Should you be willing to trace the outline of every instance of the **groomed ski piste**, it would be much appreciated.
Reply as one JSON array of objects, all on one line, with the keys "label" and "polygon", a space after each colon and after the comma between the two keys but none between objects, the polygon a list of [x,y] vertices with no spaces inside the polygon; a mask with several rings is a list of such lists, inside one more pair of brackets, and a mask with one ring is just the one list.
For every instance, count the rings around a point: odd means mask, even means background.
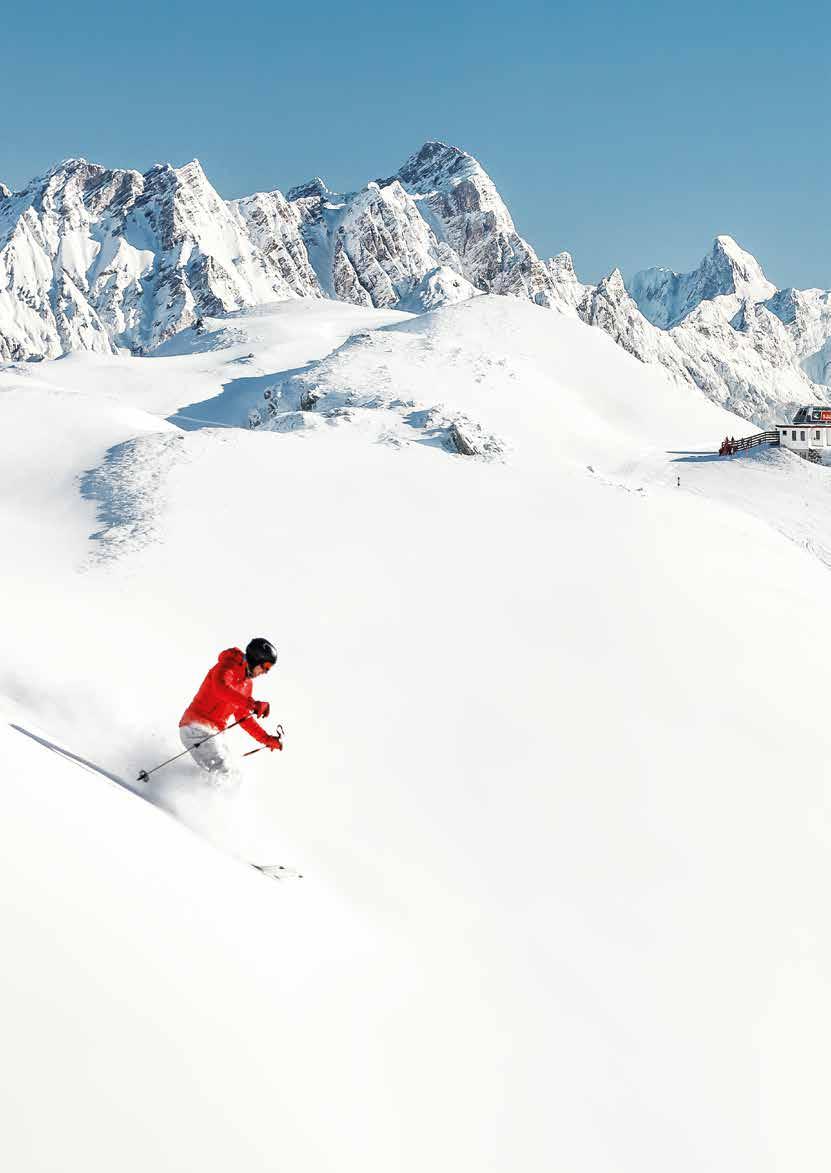
[{"label": "groomed ski piste", "polygon": [[[827,684],[831,472],[779,451],[720,461],[703,455],[743,425],[696,393],[637,363],[599,330],[513,299],[480,297],[418,318],[327,302],[289,302],[188,330],[153,358],[79,356],[0,368],[0,532],[3,544],[0,727],[4,800],[0,992],[4,1166],[15,1171],[395,1173],[566,1170],[575,1173],[825,1172],[831,1156],[825,1121],[831,968]],[[178,751],[177,720],[218,651],[262,633],[280,646],[280,664],[255,690],[286,728],[285,752],[246,758],[238,792],[218,793],[183,759],[137,796],[118,783]],[[303,872],[303,884],[274,884],[240,861],[287,863]],[[253,431],[246,421],[269,387],[281,407]],[[454,424],[486,454],[468,457],[450,449]]]}]

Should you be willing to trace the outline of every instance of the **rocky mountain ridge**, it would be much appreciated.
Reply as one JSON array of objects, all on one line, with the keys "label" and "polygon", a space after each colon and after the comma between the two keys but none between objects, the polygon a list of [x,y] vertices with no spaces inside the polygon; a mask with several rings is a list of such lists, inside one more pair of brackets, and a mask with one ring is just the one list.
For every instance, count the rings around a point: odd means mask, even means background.
[{"label": "rocky mountain ridge", "polygon": [[107,353],[124,346],[139,354],[152,349],[204,314],[218,314],[290,296],[322,295],[304,251],[296,211],[275,199],[262,208],[254,197],[249,201],[226,202],[217,195],[196,159],[180,169],[161,164],[146,172],[111,170],[79,159],[63,162],[19,193],[10,193],[0,201],[0,358],[54,357],[80,348]]},{"label": "rocky mountain ridge", "polygon": [[284,194],[276,190],[229,201],[220,198],[196,159],[178,169],[162,163],[145,172],[109,169],[78,159],[63,162],[16,194],[0,184],[0,360],[54,357],[73,350],[149,352],[203,316],[214,316],[292,297],[328,297],[370,307],[423,312],[485,293],[521,298],[601,328],[639,361],[659,365],[675,378],[761,427],[799,403],[831,401],[831,292],[775,289],[756,260],[728,236],[719,235],[697,269],[683,275],[664,268],[645,269],[626,282],[616,269],[594,287],[580,283],[568,252],[544,261],[520,235],[494,183],[473,155],[442,142],[427,142],[392,176],[372,181],[356,193],[335,193],[318,177]]}]

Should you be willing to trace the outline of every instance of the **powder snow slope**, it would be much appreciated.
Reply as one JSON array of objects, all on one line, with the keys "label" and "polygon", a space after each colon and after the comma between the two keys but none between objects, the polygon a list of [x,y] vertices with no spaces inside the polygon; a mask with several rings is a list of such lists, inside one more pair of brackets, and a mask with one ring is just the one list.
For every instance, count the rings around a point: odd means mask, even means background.
[{"label": "powder snow slope", "polygon": [[[7,846],[0,859],[4,946],[15,963],[0,970],[0,1023],[10,1061],[1,1090],[5,1150],[15,1171],[85,1169],[375,1171],[563,1169],[599,1173],[825,1170],[830,1154],[822,1116],[831,953],[826,911],[829,835],[822,768],[831,738],[816,710],[827,674],[822,618],[828,569],[800,539],[793,495],[807,502],[814,539],[829,535],[822,473],[791,460],[713,462],[700,453],[737,428],[735,417],[624,353],[602,332],[516,299],[480,297],[413,319],[351,307],[353,340],[317,305],[301,329],[297,303],[210,323],[191,340],[195,353],[115,363],[107,356],[0,370],[0,538],[6,551],[0,690]],[[237,855],[278,857],[304,870],[303,885],[281,887],[243,868],[157,811],[16,732],[13,722],[126,776],[176,750],[175,724],[215,651],[256,633],[278,642],[281,663],[259,689],[287,729],[285,753],[247,758],[241,794],[214,796],[189,766],[175,767],[150,796]],[[298,429],[247,428],[248,390],[222,380],[223,365],[244,354],[279,391],[302,384],[314,399]],[[505,442],[496,458],[463,457],[417,423],[432,411],[466,418]],[[179,429],[163,418],[199,399],[199,386],[237,427]]]}]

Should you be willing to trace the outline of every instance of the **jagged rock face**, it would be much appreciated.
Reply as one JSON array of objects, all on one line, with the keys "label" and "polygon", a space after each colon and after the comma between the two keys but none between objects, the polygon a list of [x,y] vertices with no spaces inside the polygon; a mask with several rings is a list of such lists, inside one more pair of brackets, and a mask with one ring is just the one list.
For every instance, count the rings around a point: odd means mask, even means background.
[{"label": "jagged rock face", "polygon": [[[148,351],[204,314],[216,314],[290,296],[319,292],[306,259],[296,218],[280,222],[278,239],[269,239],[266,218],[257,225],[256,196],[243,211],[219,198],[196,161],[178,169],[162,164],[143,175],[134,171],[115,171],[74,159],[57,167],[17,195],[8,194],[0,203],[0,357],[53,356],[80,348],[110,353],[117,345]],[[274,227],[281,218],[276,198],[271,211]]]},{"label": "jagged rock face", "polygon": [[100,250],[100,243],[90,239],[89,226],[92,215],[84,199],[94,201],[107,173],[103,169],[76,162],[50,172],[46,177],[22,193],[5,197],[0,205],[0,358],[24,358],[30,353],[51,358],[69,349],[90,349],[108,353],[113,347],[95,308],[86,300],[86,271]]},{"label": "jagged rock face", "polygon": [[580,282],[576,274],[572,257],[568,252],[562,252],[545,262],[553,284],[553,289],[557,301],[563,306],[576,309],[586,295],[593,287]]},{"label": "jagged rock face", "polygon": [[[321,285],[330,296],[374,307],[427,308],[457,300],[461,290],[499,293],[524,298],[571,313],[586,289],[578,282],[568,253],[544,263],[517,233],[509,213],[490,178],[471,155],[448,145],[431,141],[407,161],[396,175],[370,184],[357,194],[333,193],[319,178],[289,191],[289,199],[302,220],[304,240]],[[425,301],[419,302],[418,287],[436,271],[457,273],[462,282],[434,281]]]},{"label": "jagged rock face", "polygon": [[616,270],[595,287],[580,283],[568,252],[543,261],[517,233],[512,218],[488,174],[470,154],[441,142],[428,142],[393,176],[350,194],[333,193],[319,177],[283,196],[278,190],[227,202],[218,197],[196,160],[179,169],[162,164],[146,172],[111,170],[76,159],[62,164],[18,194],[0,184],[0,360],[55,356],[80,348],[107,353],[120,346],[148,352],[202,316],[221,314],[287,297],[325,296],[373,307],[395,307],[419,314],[487,292],[528,299],[601,328],[638,360],[661,365],[670,375],[763,427],[784,416],[797,404],[831,400],[831,292],[774,289],[756,260],[728,236],[719,236],[697,269],[685,275],[654,267],[634,275],[627,288]]},{"label": "jagged rock face", "polygon": [[278,190],[268,193],[260,193],[234,201],[230,204],[238,211],[247,226],[250,238],[259,250],[275,277],[281,278],[296,296],[322,295],[322,291],[312,266],[301,235],[302,219],[298,211]]},{"label": "jagged rock face", "polygon": [[[414,201],[395,178],[382,184],[371,182],[360,192],[349,194],[334,193],[318,178],[288,193],[302,223],[305,243],[322,288],[333,298],[373,307],[428,308],[464,297],[475,291],[461,275],[461,262],[449,246],[438,239]],[[452,271],[458,276],[455,282],[447,276]]]},{"label": "jagged rock face", "polygon": [[438,239],[446,243],[461,260],[461,273],[480,291],[528,298],[542,305],[560,307],[563,302],[552,274],[530,246],[517,233],[512,219],[493,182],[475,158],[460,149],[437,142],[428,142],[404,164],[396,176],[405,190],[418,201],[425,219],[432,225]]},{"label": "jagged rock face", "polygon": [[321,198],[315,212],[318,228],[324,227],[331,257],[329,277],[332,293],[336,298],[379,308],[396,306],[402,299],[409,299],[417,285],[430,273],[442,266],[459,269],[458,260],[447,246],[439,242],[411,199],[395,180],[384,187],[372,182],[362,191],[349,197]]},{"label": "jagged rock face", "polygon": [[219,198],[196,160],[182,168],[160,165],[147,172],[109,170],[77,159],[61,165],[18,195],[0,193],[0,357],[54,356],[75,349],[149,351],[198,319],[289,296],[328,296],[360,304],[421,312],[489,291],[527,298],[572,314],[584,293],[567,253],[543,263],[519,235],[492,181],[472,156],[442,143],[428,143],[393,177],[346,196],[330,191],[320,178],[288,192],[288,200],[277,190],[227,202]]},{"label": "jagged rock face", "polygon": [[731,318],[744,300],[761,301],[775,294],[775,286],[767,280],[758,262],[729,236],[722,235],[716,238],[709,254],[705,256],[698,268],[689,273],[679,274],[664,268],[652,268],[636,273],[627,286],[641,312],[652,324],[667,329],[679,324],[702,302],[726,298],[722,306],[725,317]]},{"label": "jagged rock face", "polygon": [[644,363],[659,363],[679,380],[685,382],[691,381],[682,355],[670,337],[658,330],[645,319],[626,290],[620,270],[615,269],[595,287],[588,288],[577,307],[578,315],[588,324],[604,330],[617,344]]}]

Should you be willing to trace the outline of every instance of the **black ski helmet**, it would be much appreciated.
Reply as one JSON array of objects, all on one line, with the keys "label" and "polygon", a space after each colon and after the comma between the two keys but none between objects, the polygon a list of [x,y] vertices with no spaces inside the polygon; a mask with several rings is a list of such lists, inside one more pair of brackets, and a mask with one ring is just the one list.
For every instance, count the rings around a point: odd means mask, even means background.
[{"label": "black ski helmet", "polygon": [[245,656],[248,666],[252,669],[267,662],[273,665],[277,662],[277,652],[271,642],[264,638],[258,637],[251,640],[247,646]]}]

